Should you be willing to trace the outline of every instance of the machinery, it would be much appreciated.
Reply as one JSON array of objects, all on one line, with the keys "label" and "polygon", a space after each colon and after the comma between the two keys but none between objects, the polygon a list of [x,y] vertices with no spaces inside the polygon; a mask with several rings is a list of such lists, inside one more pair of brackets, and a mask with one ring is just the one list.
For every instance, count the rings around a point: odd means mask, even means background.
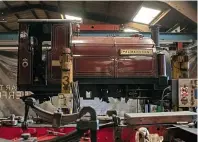
[{"label": "machinery", "polygon": [[99,97],[108,103],[108,97],[120,98],[122,97],[126,98],[126,102],[130,98],[134,98],[149,97],[156,100],[160,98],[162,92],[168,85],[168,81],[171,77],[171,71],[169,58],[167,53],[159,48],[159,27],[157,26],[151,27],[152,31],[152,39],[143,37],[142,35],[137,34],[130,37],[82,37],[72,32],[72,27],[76,26],[74,22],[73,24],[65,20],[23,20],[19,20],[19,27],[18,69],[18,81],[17,85],[19,91],[23,91],[27,90],[33,92],[35,98],[42,101],[50,96],[55,96],[61,91],[61,66],[59,58],[63,49],[68,48],[71,50],[72,65],[70,75],[65,78],[65,87],[69,89],[68,86],[69,82],[78,81],[80,95],[85,99],[92,99],[95,97]]},{"label": "machinery", "polygon": [[176,55],[175,54],[172,58],[173,79],[184,78],[197,78],[197,42],[195,42],[190,45],[183,47],[180,49],[178,49]]},{"label": "machinery", "polygon": [[[176,55],[172,56],[172,88],[179,88],[177,89],[172,89],[172,103],[173,107],[177,107],[177,111],[178,109],[179,108],[193,108],[197,107],[198,102],[197,101],[197,87],[198,89],[197,80],[197,43],[195,42],[190,45],[178,49]],[[176,94],[178,95],[173,95]]]},{"label": "machinery", "polygon": [[[119,142],[123,141],[138,142],[149,141],[147,142],[178,141],[178,136],[169,129],[173,128],[180,129],[178,124],[186,124],[193,123],[191,131],[195,131],[197,126],[196,121],[197,113],[188,111],[176,112],[146,113],[125,113],[124,117],[118,117],[116,111],[107,112],[108,116],[97,116],[95,110],[89,106],[80,108],[79,101],[80,96],[86,99],[91,99],[95,97],[99,97],[108,103],[108,97],[112,97],[117,98],[124,97],[126,100],[130,98],[151,98],[158,101],[165,109],[164,100],[167,96],[170,103],[170,96],[172,101],[175,105],[174,95],[173,81],[170,87],[168,82],[171,78],[171,71],[169,58],[167,52],[161,49],[159,45],[159,26],[151,27],[152,35],[152,39],[143,37],[142,35],[137,34],[130,37],[82,37],[77,34],[73,34],[72,27],[73,22],[65,20],[42,20],[19,20],[19,27],[18,70],[18,89],[22,91],[31,91],[35,94],[27,98],[23,98],[25,103],[25,115],[24,120],[20,125],[22,128],[22,138],[17,140],[24,141],[64,141],[69,142],[74,140],[82,142],[86,141],[97,142],[111,141]],[[36,113],[47,125],[51,124],[50,129],[53,129],[51,133],[54,137],[49,137],[49,132],[46,139],[38,140],[40,135],[39,130],[35,125],[43,126],[40,124],[36,124],[28,125],[28,111],[31,107]],[[57,108],[63,108],[54,112],[49,112],[44,110],[37,106],[36,99],[43,101],[52,96],[58,96]],[[188,131],[191,142],[195,140],[197,135]],[[180,94],[184,94],[186,87],[183,83],[184,89]],[[178,86],[174,86],[177,88],[182,88],[180,81]],[[30,136],[31,126],[34,130]],[[67,127],[72,124],[72,130]],[[180,140],[188,141],[185,137]],[[11,122],[16,122],[12,117]],[[79,83],[79,93],[77,85]],[[28,131],[28,135],[23,133]]]},{"label": "machinery", "polygon": [[[63,115],[61,119],[55,118],[56,114],[52,115],[49,112],[48,115],[42,116],[46,120],[51,121],[53,118],[53,124],[57,124],[61,122],[62,125],[58,127],[56,126],[50,126],[50,123],[29,123],[29,127],[25,129],[20,128],[21,123],[16,123],[14,127],[10,127],[14,125],[5,126],[1,124],[1,129],[4,133],[0,133],[0,137],[8,140],[24,142],[26,141],[31,142],[93,142],[103,142],[107,141],[112,142],[122,142],[126,141],[133,142],[145,142],[143,141],[152,142],[195,142],[197,139],[197,124],[193,122],[195,121],[198,115],[194,112],[185,111],[179,112],[172,112],[150,113],[126,113],[123,119],[118,117],[115,112],[111,112],[112,115],[106,116],[97,116],[95,110],[90,107],[83,107],[78,113]],[[41,112],[41,108],[38,112],[36,105],[34,104],[32,99],[28,99],[28,103],[40,116]],[[9,120],[13,122],[13,116]],[[89,113],[89,115],[85,114]]]}]

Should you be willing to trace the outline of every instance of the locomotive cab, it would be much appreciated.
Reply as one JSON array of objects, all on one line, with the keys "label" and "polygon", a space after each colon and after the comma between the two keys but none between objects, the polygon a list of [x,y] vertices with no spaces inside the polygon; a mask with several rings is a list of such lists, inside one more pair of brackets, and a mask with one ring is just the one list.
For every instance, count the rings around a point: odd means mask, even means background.
[{"label": "locomotive cab", "polygon": [[19,37],[18,60],[18,80],[17,84],[20,91],[32,91],[38,99],[56,95],[61,91],[61,73],[59,60],[59,56],[61,55],[63,46],[71,48],[73,59],[73,75],[74,81],[78,81],[80,94],[83,97],[87,99],[91,99],[95,97],[101,97],[104,101],[108,97],[118,98],[122,97],[126,98],[147,97],[157,98],[161,96],[162,90],[168,86],[168,78],[166,64],[166,59],[165,55],[159,52],[156,48],[155,44],[151,38],[146,38],[141,36],[123,37],[84,37],[72,35],[72,24],[65,20],[19,20]]}]

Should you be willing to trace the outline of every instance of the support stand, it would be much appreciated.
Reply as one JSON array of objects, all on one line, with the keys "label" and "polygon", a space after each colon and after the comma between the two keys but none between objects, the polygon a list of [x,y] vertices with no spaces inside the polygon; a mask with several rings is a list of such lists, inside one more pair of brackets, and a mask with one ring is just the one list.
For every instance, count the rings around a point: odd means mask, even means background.
[{"label": "support stand", "polygon": [[45,121],[52,124],[54,128],[55,127],[60,127],[60,125],[65,125],[69,123],[73,122],[77,120],[79,116],[79,113],[67,114],[63,114],[60,112],[54,112],[56,113],[49,112],[41,108],[36,105],[36,100],[33,98],[27,98],[25,101],[25,111],[24,122],[22,123],[22,127],[23,129],[27,129],[27,119],[30,106],[36,114],[37,112],[37,115]]}]

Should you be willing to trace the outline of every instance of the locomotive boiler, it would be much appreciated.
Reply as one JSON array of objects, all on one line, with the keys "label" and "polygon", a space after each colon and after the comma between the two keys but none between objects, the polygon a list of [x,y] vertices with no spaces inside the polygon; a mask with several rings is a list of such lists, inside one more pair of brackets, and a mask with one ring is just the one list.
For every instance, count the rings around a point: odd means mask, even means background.
[{"label": "locomotive boiler", "polygon": [[154,29],[152,35],[155,42],[150,38],[143,37],[142,35],[133,35],[130,37],[87,37],[75,36],[72,31],[72,24],[66,20],[32,20],[19,20],[19,37],[18,60],[18,90],[23,91],[32,91],[38,99],[56,95],[61,91],[61,73],[59,59],[63,48],[67,47],[71,48],[73,59],[73,77],[74,81],[78,81],[80,94],[82,98],[91,99],[95,97],[99,97],[106,101],[107,101],[107,97],[121,98],[120,97],[128,98],[145,97],[160,98],[162,92],[168,85],[168,79],[170,75],[168,72],[166,57],[164,53],[160,51],[158,36],[159,36],[158,29]]}]

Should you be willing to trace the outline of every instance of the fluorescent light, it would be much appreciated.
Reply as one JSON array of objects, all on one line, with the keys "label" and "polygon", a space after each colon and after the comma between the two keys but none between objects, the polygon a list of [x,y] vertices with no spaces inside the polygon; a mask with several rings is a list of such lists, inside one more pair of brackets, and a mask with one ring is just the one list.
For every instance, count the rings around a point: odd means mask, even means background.
[{"label": "fluorescent light", "polygon": [[139,31],[129,28],[125,28],[124,31],[125,32],[139,32]]},{"label": "fluorescent light", "polygon": [[81,17],[77,17],[68,15],[65,15],[65,18],[69,20],[75,20],[79,21],[77,20],[82,21],[82,18]]},{"label": "fluorescent light", "polygon": [[145,24],[149,24],[152,20],[156,18],[156,16],[162,11],[158,10],[145,7],[141,7],[141,8],[135,17],[134,17],[133,21],[136,22]]}]

